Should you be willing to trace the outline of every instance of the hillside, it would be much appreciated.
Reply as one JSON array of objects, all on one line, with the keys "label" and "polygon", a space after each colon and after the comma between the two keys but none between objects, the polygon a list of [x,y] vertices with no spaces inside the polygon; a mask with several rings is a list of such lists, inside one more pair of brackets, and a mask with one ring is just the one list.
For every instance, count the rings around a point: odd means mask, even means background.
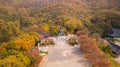
[{"label": "hillside", "polygon": [[[65,16],[70,17],[74,17],[78,18],[78,19],[87,17],[95,15],[104,10],[108,10],[109,12],[109,9],[115,11],[116,11],[120,10],[120,8],[119,4],[120,4],[119,0],[74,0],[76,1],[70,0],[24,0],[26,1],[20,0],[1,0],[0,4],[1,2],[1,5],[2,3],[1,8],[4,8],[2,7],[3,5],[6,11],[8,10],[12,10],[10,11],[9,12],[16,15],[16,13],[18,18],[21,14],[22,12],[22,15],[26,16],[39,18],[38,20],[42,20],[41,18],[46,18],[48,20],[56,20],[54,19],[58,20],[56,19],[60,17],[58,16],[67,17]],[[13,20],[12,18],[11,20]],[[50,18],[47,18],[48,17]]]},{"label": "hillside", "polygon": [[[83,27],[81,28],[89,28],[87,29],[92,33],[98,33],[99,30],[101,30],[99,26],[103,26],[106,27],[106,25],[110,27],[107,31],[108,32],[110,31],[112,27],[115,28],[120,28],[120,9],[120,1],[118,0],[78,0],[72,1],[74,0],[24,0],[26,1],[22,0],[0,0],[0,19],[5,22],[16,22],[19,27],[20,25],[20,29],[23,30],[26,28],[36,24],[40,26],[45,23],[49,26],[56,25],[65,25],[65,21],[66,22],[73,19],[78,20],[81,22]],[[90,28],[94,28],[95,27],[97,28],[93,30],[94,31],[89,30]],[[102,25],[103,22],[107,23],[104,25]],[[100,32],[103,33],[103,31]],[[89,24],[94,24],[92,25]]]},{"label": "hillside", "polygon": [[[0,67],[31,67],[37,67],[44,57],[39,55],[47,55],[51,58],[48,58],[50,61],[50,66],[49,63],[48,62],[48,67],[53,65],[57,65],[55,62],[55,64],[51,63],[51,59],[56,61],[60,64],[58,64],[58,66],[65,65],[69,67],[74,67],[72,66],[77,65],[78,67],[86,65],[93,67],[120,67],[120,64],[115,61],[113,57],[118,56],[114,53],[113,53],[112,49],[109,44],[105,39],[106,35],[111,33],[113,28],[115,28],[120,29],[120,0],[0,0]],[[65,63],[64,61],[59,63],[57,60],[65,60]],[[117,39],[111,39],[111,41],[115,41]],[[52,49],[48,51],[48,48],[52,48]],[[84,59],[85,57],[85,62],[81,59]],[[63,56],[60,55],[63,54]],[[90,63],[90,65],[87,64]],[[79,47],[81,48],[76,48]],[[74,64],[69,64],[72,63]]]}]

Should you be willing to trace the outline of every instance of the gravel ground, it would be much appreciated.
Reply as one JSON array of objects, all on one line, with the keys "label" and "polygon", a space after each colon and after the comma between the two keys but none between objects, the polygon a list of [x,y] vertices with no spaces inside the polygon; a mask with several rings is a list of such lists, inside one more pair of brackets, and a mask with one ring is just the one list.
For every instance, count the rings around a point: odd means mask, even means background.
[{"label": "gravel ground", "polygon": [[54,47],[50,47],[49,50],[48,59],[46,67],[91,67],[91,65],[87,62],[85,58],[83,58],[80,52],[80,47],[79,46],[73,47],[74,46],[69,46],[66,42],[66,40],[62,40],[58,39],[57,41],[56,39],[56,45]]}]

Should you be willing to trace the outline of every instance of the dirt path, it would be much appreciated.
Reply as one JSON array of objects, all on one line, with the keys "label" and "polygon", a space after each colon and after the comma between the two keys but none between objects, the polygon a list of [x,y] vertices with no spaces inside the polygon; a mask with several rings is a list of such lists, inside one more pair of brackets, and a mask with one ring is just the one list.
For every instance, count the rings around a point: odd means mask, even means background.
[{"label": "dirt path", "polygon": [[80,51],[80,47],[78,46],[74,47],[70,46],[66,43],[66,40],[56,40],[56,45],[54,47],[50,47],[49,51],[47,64],[46,67],[90,67],[89,63],[81,56]]}]

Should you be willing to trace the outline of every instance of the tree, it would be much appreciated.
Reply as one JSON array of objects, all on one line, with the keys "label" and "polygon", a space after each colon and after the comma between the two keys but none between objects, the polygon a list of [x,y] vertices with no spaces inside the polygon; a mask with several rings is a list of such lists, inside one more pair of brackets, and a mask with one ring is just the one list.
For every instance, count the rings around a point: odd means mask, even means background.
[{"label": "tree", "polygon": [[64,23],[64,25],[68,30],[70,33],[74,33],[75,29],[79,29],[83,27],[82,22],[79,22],[81,21],[74,19],[70,19],[72,20],[68,20],[68,21]]},{"label": "tree", "polygon": [[50,31],[49,25],[45,23],[44,23],[40,25],[40,28],[46,32],[49,33]]},{"label": "tree", "polygon": [[0,67],[9,67],[7,66],[12,67],[17,67],[15,66],[20,67],[25,67],[30,65],[30,60],[26,55],[25,57],[24,53],[20,52],[15,49],[14,50],[12,45],[12,48],[10,45],[10,48],[8,43],[2,43],[2,45],[0,45]]},{"label": "tree", "polygon": [[59,32],[60,26],[51,24],[50,27],[50,34],[53,35],[57,35]]},{"label": "tree", "polygon": [[26,67],[30,65],[30,59],[26,56],[25,56],[22,54],[19,54],[15,55],[10,55],[5,58],[2,60],[0,58],[0,66],[3,67],[9,67],[7,66],[12,67]]},{"label": "tree", "polygon": [[39,33],[35,32],[30,32],[28,33],[35,41],[35,42],[39,41],[41,37]]},{"label": "tree", "polygon": [[24,33],[24,34],[20,36],[15,40],[13,42],[16,46],[17,49],[21,51],[25,51],[29,49],[33,46],[35,45],[35,41],[28,33]]},{"label": "tree", "polygon": [[40,55],[40,53],[37,47],[33,47],[27,51],[26,55],[30,58],[31,62],[31,65],[29,66],[34,67],[38,67],[39,63],[41,62],[42,58]]},{"label": "tree", "polygon": [[0,59],[2,59],[7,56],[7,51],[5,47],[6,47],[7,43],[2,43],[0,46]]},{"label": "tree", "polygon": [[102,35],[105,35],[111,32],[112,28],[113,27],[109,24],[111,23],[105,22],[101,22],[97,24],[99,25],[98,26],[102,29]]},{"label": "tree", "polygon": [[13,22],[5,22],[2,20],[0,20],[0,32],[1,30],[0,35],[0,42],[6,42],[12,39],[17,36],[20,32],[20,30],[17,24]]},{"label": "tree", "polygon": [[101,50],[102,51],[106,54],[112,57],[115,57],[115,54],[114,54],[110,45],[102,44],[100,44],[99,47]]},{"label": "tree", "polygon": [[98,47],[96,42],[94,41],[93,40],[93,39],[88,37],[88,33],[84,31],[78,31],[77,33],[79,37],[78,38],[79,42],[81,45],[81,49],[85,57],[92,63],[93,67],[102,67],[100,66],[105,67],[111,67],[112,64],[111,64],[109,60],[105,59],[108,57],[104,56],[104,55],[100,50]]}]

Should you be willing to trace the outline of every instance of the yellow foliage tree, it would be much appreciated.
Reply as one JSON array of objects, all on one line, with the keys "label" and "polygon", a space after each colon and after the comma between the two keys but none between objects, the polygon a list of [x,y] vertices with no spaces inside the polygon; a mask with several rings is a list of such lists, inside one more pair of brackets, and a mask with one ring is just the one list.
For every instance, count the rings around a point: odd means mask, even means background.
[{"label": "yellow foliage tree", "polygon": [[53,35],[57,35],[59,33],[60,27],[61,26],[51,24],[50,27],[50,34]]},{"label": "yellow foliage tree", "polygon": [[34,37],[32,37],[27,33],[24,34],[20,36],[15,40],[14,39],[14,44],[15,44],[17,49],[19,50],[23,50],[24,51],[29,49],[33,46],[35,45],[35,40],[32,38]]},{"label": "yellow foliage tree", "polygon": [[70,33],[73,33],[75,29],[78,29],[83,27],[83,25],[81,21],[79,20],[73,19],[72,19],[68,20],[68,21],[64,23],[64,26],[68,29]]},{"label": "yellow foliage tree", "polygon": [[0,61],[0,67],[26,67],[30,65],[30,59],[26,56],[25,56],[22,54],[19,54],[15,55],[10,55],[5,58],[1,60]]},{"label": "yellow foliage tree", "polygon": [[46,32],[48,33],[50,31],[49,26],[49,25],[45,23],[41,25],[40,28]]},{"label": "yellow foliage tree", "polygon": [[32,32],[28,33],[32,38],[33,40],[34,38],[35,42],[39,41],[41,37],[39,33],[35,32]]}]

